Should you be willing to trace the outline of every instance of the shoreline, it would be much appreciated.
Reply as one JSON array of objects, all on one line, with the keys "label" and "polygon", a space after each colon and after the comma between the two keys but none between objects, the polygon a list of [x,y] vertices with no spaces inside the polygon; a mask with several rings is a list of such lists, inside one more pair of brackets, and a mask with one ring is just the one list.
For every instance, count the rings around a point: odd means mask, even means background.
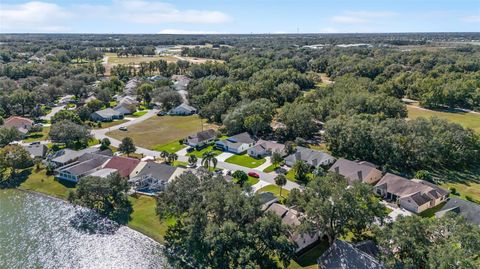
[{"label": "shoreline", "polygon": [[[45,193],[32,190],[23,189],[17,188],[7,188],[4,190],[13,190],[30,193],[35,195],[39,195],[44,197],[47,198],[52,199],[63,202],[63,203],[71,205],[75,207],[81,207],[77,205],[75,205],[66,200]],[[123,226],[131,230],[144,236],[149,240],[158,244],[161,246],[162,250],[165,250],[165,246],[160,242],[154,239],[146,234],[127,225],[123,225],[119,224],[121,226]]]}]

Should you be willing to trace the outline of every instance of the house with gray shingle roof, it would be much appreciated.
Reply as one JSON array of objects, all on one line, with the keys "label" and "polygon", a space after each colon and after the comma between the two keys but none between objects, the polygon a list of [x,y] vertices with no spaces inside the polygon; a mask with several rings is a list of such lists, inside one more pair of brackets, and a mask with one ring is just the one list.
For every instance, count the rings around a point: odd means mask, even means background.
[{"label": "house with gray shingle roof", "polygon": [[435,214],[436,217],[439,218],[443,216],[449,212],[452,212],[461,216],[467,221],[480,226],[480,205],[475,203],[458,198],[453,197],[448,199],[447,203],[437,212]]},{"label": "house with gray shingle roof", "polygon": [[45,157],[48,150],[48,147],[44,144],[37,143],[39,144],[35,144],[25,145],[24,148],[31,154],[29,155],[33,158],[43,158]]},{"label": "house with gray shingle roof", "polygon": [[152,194],[164,190],[167,184],[181,174],[186,171],[185,169],[168,165],[163,163],[147,162],[141,162],[138,167],[137,171],[135,171],[135,175],[131,175],[129,182],[133,187],[135,191],[148,193]]},{"label": "house with gray shingle roof", "polygon": [[247,149],[253,146],[255,142],[255,140],[251,135],[246,132],[244,132],[239,134],[226,138],[228,139],[217,141],[215,144],[216,147],[225,151],[230,152],[237,154],[241,154],[242,152],[247,151]]},{"label": "house with gray shingle roof", "polygon": [[296,162],[300,160],[305,162],[314,167],[318,167],[324,165],[329,165],[335,162],[335,158],[329,154],[321,151],[303,147],[298,146],[296,149],[296,152],[290,155],[285,158],[285,165],[292,167]]},{"label": "house with gray shingle roof", "polygon": [[360,161],[361,162],[351,161],[346,159],[340,158],[332,165],[328,171],[337,173],[345,177],[350,185],[357,181],[369,184],[374,184],[380,180],[382,176],[382,172],[379,170],[372,164],[368,162]]},{"label": "house with gray shingle roof", "polygon": [[217,133],[216,131],[212,129],[207,129],[209,130],[202,131],[195,134],[187,137],[187,144],[192,147],[201,147],[208,144],[213,142],[217,137]]},{"label": "house with gray shingle roof", "polygon": [[319,258],[318,263],[320,269],[385,269],[385,267],[374,257],[364,252],[350,243],[340,240],[336,240],[329,249],[322,254]]},{"label": "house with gray shingle roof", "polygon": [[97,171],[103,168],[103,165],[111,158],[108,156],[92,153],[86,153],[81,156],[75,161],[67,165],[63,166],[56,170],[57,174],[56,175],[57,178],[77,183],[81,178]]},{"label": "house with gray shingle roof", "polygon": [[100,110],[92,113],[90,116],[93,121],[103,121],[101,122],[111,121],[117,119],[121,119],[123,118],[123,114],[119,111],[111,108],[105,108],[107,109]]},{"label": "house with gray shingle roof", "polygon": [[196,113],[197,113],[197,109],[185,103],[182,103],[182,104],[172,109],[167,113],[170,115],[177,115],[179,116],[192,115]]}]

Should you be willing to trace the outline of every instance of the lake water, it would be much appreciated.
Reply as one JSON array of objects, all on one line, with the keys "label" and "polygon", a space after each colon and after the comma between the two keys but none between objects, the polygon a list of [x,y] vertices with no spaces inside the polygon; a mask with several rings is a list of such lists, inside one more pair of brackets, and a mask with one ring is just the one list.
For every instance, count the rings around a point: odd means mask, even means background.
[{"label": "lake water", "polygon": [[0,190],[0,268],[119,268],[167,268],[165,260],[162,254],[162,246],[145,236],[131,229],[100,219],[87,210],[79,208],[60,200],[33,193],[14,190]]}]

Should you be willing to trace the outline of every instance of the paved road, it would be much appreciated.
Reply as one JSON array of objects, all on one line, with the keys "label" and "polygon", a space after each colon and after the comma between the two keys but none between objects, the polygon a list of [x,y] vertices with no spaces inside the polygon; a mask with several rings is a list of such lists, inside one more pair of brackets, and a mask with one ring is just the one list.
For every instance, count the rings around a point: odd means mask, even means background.
[{"label": "paved road", "polygon": [[44,116],[40,117],[40,119],[45,120],[51,120],[52,117],[61,110],[64,109],[65,105],[60,105],[62,106],[53,107],[51,111],[51,112]]},{"label": "paved road", "polygon": [[[156,116],[157,110],[149,110],[146,114],[140,117],[125,123],[117,125],[112,127],[101,129],[93,130],[91,131],[93,136],[98,139],[109,138],[112,146],[117,147],[120,145],[121,141],[107,136],[106,133],[111,131],[116,130],[123,126],[129,126],[134,124],[139,123],[153,116]],[[240,170],[246,172],[254,171],[260,175],[260,180],[265,182],[269,184],[275,184],[274,179],[276,175],[273,173],[265,173],[262,171],[233,164],[222,161],[218,161],[217,168],[225,169],[233,171]],[[152,150],[136,146],[137,150],[136,153],[142,154],[146,156],[150,156],[159,157],[161,152]],[[296,188],[301,188],[301,186],[296,183],[287,180],[287,184],[282,188],[289,190]],[[177,161],[188,162],[188,156],[179,156]],[[202,159],[199,159],[197,164],[200,165]]]}]

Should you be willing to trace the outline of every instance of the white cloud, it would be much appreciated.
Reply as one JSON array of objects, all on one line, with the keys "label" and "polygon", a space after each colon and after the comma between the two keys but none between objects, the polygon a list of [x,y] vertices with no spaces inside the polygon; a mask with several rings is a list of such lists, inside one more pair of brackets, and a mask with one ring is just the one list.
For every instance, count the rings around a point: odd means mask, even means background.
[{"label": "white cloud", "polygon": [[469,23],[473,23],[480,22],[480,16],[474,15],[470,16],[467,16],[462,18],[462,21],[469,22]]},{"label": "white cloud", "polygon": [[220,32],[210,31],[196,30],[192,30],[174,29],[164,29],[157,33],[160,34],[220,34]]},{"label": "white cloud", "polygon": [[396,13],[385,11],[374,12],[370,11],[347,11],[339,15],[331,17],[331,21],[335,23],[346,24],[364,24],[374,22],[379,19],[392,17],[396,15]]},{"label": "white cloud", "polygon": [[0,4],[0,32],[53,32],[64,31],[73,27],[65,27],[65,25],[72,25],[88,21],[88,22],[101,24],[108,23],[125,24],[127,22],[129,27],[133,24],[163,24],[167,23],[196,24],[219,24],[228,22],[232,20],[230,16],[222,12],[213,10],[200,10],[188,9],[182,10],[171,4],[167,3],[148,0],[114,0],[109,4],[83,4],[79,5],[71,4],[66,4],[61,6],[56,4],[38,1],[34,1],[21,4],[12,4],[6,5]]},{"label": "white cloud", "polygon": [[66,19],[71,15],[67,10],[55,4],[50,3],[33,1],[24,4],[14,5],[8,5],[0,4],[0,31],[3,32],[13,31],[36,32],[59,32],[68,30],[68,28],[65,24]]}]

